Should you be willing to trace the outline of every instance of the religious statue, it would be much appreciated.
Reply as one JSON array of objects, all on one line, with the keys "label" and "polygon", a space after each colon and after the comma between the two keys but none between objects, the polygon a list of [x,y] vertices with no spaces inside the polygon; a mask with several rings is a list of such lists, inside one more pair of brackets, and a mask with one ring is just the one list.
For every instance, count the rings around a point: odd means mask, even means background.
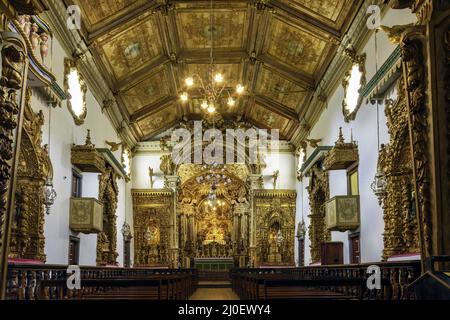
[{"label": "religious statue", "polygon": [[154,169],[151,167],[148,168],[148,169],[150,181],[150,189],[153,189],[154,183],[153,176],[154,178]]},{"label": "religious statue", "polygon": [[273,178],[273,188],[276,189],[277,182],[279,175],[279,170],[275,170],[277,171],[274,171]]}]

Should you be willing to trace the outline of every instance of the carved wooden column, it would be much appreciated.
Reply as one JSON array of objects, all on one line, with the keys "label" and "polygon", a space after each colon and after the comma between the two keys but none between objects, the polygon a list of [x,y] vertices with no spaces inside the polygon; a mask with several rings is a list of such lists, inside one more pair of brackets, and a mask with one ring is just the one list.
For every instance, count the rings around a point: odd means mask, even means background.
[{"label": "carved wooden column", "polygon": [[417,216],[423,271],[430,270],[430,265],[426,263],[432,255],[450,255],[450,235],[448,231],[450,227],[450,199],[449,195],[450,187],[450,111],[450,86],[449,82],[450,54],[450,3],[446,1],[425,0],[391,1],[389,3],[394,9],[409,8],[417,15],[418,21],[417,25],[398,28],[399,32],[392,40],[399,41],[402,52],[402,63],[409,118],[409,131],[413,163],[414,188],[416,196]]},{"label": "carved wooden column", "polygon": [[176,175],[167,175],[165,176],[167,187],[173,191],[173,212],[171,212],[170,223],[170,228],[171,230],[169,238],[170,247],[169,249],[170,255],[171,267],[176,268],[178,267],[179,258],[178,235],[178,228],[176,206],[177,208],[177,190],[179,181],[179,177]]},{"label": "carved wooden column", "polygon": [[254,267],[256,263],[257,256],[257,250],[256,235],[255,228],[256,230],[255,221],[255,210],[253,198],[254,198],[254,190],[263,189],[262,175],[258,174],[249,174],[247,183],[248,182],[250,198],[249,228],[249,266]]},{"label": "carved wooden column", "polygon": [[325,218],[325,203],[329,198],[329,183],[328,172],[323,171],[319,163],[318,163],[310,170],[310,180],[309,185],[307,188],[309,196],[311,214],[309,215],[310,221],[309,232],[311,256],[312,262],[317,262],[321,260],[321,243],[331,239],[331,233],[326,229]]},{"label": "carved wooden column", "polygon": [[20,148],[22,126],[28,63],[25,44],[18,34],[2,31],[0,35],[0,47],[2,68],[0,82],[0,283],[2,284],[0,290],[0,298],[4,298],[4,285],[6,281],[8,258],[9,244],[14,203],[15,184]]}]

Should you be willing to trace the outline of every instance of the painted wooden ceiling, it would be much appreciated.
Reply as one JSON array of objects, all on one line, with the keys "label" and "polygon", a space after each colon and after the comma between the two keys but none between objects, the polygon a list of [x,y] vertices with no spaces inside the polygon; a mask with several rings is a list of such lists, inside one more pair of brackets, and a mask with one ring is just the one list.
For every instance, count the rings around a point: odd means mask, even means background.
[{"label": "painted wooden ceiling", "polygon": [[313,93],[336,50],[344,31],[356,11],[359,0],[323,0],[231,1],[213,0],[214,27],[211,32],[209,1],[125,0],[74,0],[65,2],[81,6],[83,17],[83,34],[106,81],[115,95],[123,116],[127,119],[138,140],[146,140],[171,127],[184,118],[196,119],[201,118],[200,99],[194,99],[183,105],[178,98],[185,78],[195,73],[206,74],[209,61],[210,37],[213,31],[214,45],[214,59],[217,67],[224,75],[227,86],[234,87],[238,82],[245,85],[247,92],[232,108],[222,103],[218,110],[224,117],[245,120],[259,127],[280,129],[281,136],[290,140],[299,124],[299,120],[305,112]]}]

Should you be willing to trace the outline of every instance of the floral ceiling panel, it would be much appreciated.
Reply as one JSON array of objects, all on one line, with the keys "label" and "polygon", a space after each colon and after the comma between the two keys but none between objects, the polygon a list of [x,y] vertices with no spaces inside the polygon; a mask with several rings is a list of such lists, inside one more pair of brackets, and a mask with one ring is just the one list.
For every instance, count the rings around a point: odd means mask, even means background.
[{"label": "floral ceiling panel", "polygon": [[306,89],[283,76],[279,73],[266,67],[263,67],[259,74],[257,85],[255,92],[256,94],[265,96],[273,100],[294,110],[304,102],[304,100],[308,93]]},{"label": "floral ceiling panel", "polygon": [[173,124],[178,120],[179,120],[177,108],[175,104],[172,104],[159,111],[150,114],[144,118],[137,121],[137,125],[143,137],[147,137],[158,133],[162,130]]},{"label": "floral ceiling panel", "polygon": [[198,10],[193,9],[180,11],[177,15],[177,21],[179,33],[181,41],[181,47],[188,49],[201,49],[210,48],[211,36],[213,37],[214,48],[240,48],[244,47],[246,38],[248,33],[248,21],[245,9],[236,11],[228,9],[217,10],[214,14],[212,28],[211,25],[211,17],[209,9],[202,9]]},{"label": "floral ceiling panel", "polygon": [[102,57],[116,79],[120,80],[139,70],[155,59],[163,54],[162,48],[156,25],[152,17],[147,17],[139,23],[131,25],[130,28],[124,29],[110,37],[105,37],[100,45],[101,50],[103,54]]},{"label": "floral ceiling panel", "polygon": [[129,114],[133,114],[135,112],[146,106],[150,105],[169,95],[170,95],[170,86],[167,85],[168,81],[168,72],[166,68],[163,68],[145,78],[141,81],[122,92],[122,97],[124,100],[128,110]]},{"label": "floral ceiling panel", "polygon": [[318,37],[311,32],[291,25],[278,19],[274,19],[271,26],[267,47],[266,46],[267,53],[284,64],[308,76],[313,77],[318,67],[323,60],[325,54],[329,52],[324,49],[328,46],[326,41]]}]

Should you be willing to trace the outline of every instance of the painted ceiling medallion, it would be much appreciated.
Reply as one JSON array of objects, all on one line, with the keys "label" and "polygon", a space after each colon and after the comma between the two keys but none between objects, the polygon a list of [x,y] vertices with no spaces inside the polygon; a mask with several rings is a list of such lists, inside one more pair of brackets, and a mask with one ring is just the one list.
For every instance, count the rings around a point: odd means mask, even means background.
[{"label": "painted ceiling medallion", "polygon": [[344,119],[346,123],[347,122],[354,120],[363,100],[363,96],[360,92],[366,83],[366,77],[365,64],[366,56],[365,54],[357,55],[353,48],[349,48],[345,50],[345,54],[352,60],[352,66],[350,70],[346,72],[344,79],[342,84],[344,89],[344,98],[342,103]]},{"label": "painted ceiling medallion", "polygon": [[64,87],[68,96],[67,104],[70,111],[74,119],[76,125],[80,125],[83,124],[87,114],[86,97],[87,87],[83,77],[79,72],[77,68],[75,60],[65,58]]}]

